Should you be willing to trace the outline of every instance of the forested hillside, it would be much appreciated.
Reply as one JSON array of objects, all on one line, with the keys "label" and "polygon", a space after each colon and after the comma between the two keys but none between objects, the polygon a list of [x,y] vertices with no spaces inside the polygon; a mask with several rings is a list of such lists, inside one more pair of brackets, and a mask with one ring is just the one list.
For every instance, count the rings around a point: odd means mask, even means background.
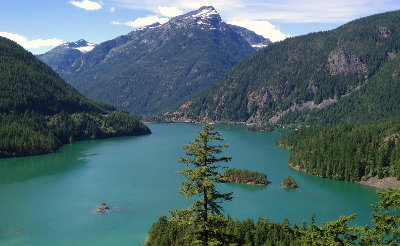
[{"label": "forested hillside", "polygon": [[151,132],[149,128],[130,115],[117,111],[111,106],[91,101],[87,99],[64,81],[49,67],[13,41],[0,37],[0,158],[33,155],[54,152],[61,144],[71,142],[75,140],[81,140],[119,136],[147,134]]},{"label": "forested hillside", "polygon": [[296,152],[290,156],[289,161],[291,165],[311,174],[326,178],[356,182],[366,178],[368,176],[373,176],[377,175],[379,179],[386,177],[397,177],[400,181],[400,119],[378,124],[366,125],[344,124],[331,127],[320,127],[304,128],[290,133],[282,137],[278,142],[280,146]]},{"label": "forested hillside", "polygon": [[[398,52],[400,48],[400,12],[396,11],[358,19],[331,31],[314,33],[274,43],[248,57],[234,67],[210,89],[190,100],[174,112],[174,116],[180,115],[195,120],[210,120],[243,122],[253,118],[256,122],[263,122],[304,125],[309,124],[335,124],[343,122],[372,122],[377,120],[381,121],[392,118],[397,109],[386,107],[385,103],[400,104],[400,97],[395,96],[398,79]],[[329,110],[319,110],[327,106],[331,106]],[[364,115],[369,113],[375,115],[370,118]],[[293,110],[293,114],[287,113]]]}]

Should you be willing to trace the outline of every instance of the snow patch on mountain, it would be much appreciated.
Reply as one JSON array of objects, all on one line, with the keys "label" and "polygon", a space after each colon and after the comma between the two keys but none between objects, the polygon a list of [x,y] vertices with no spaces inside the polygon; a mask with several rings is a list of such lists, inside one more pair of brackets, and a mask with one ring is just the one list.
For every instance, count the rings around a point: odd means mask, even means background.
[{"label": "snow patch on mountain", "polygon": [[97,44],[91,43],[89,43],[83,39],[81,39],[75,42],[68,42],[61,45],[61,46],[65,46],[69,48],[76,49],[83,53],[86,53],[90,51],[97,46]]},{"label": "snow patch on mountain", "polygon": [[73,49],[76,49],[82,52],[82,53],[86,53],[94,49],[97,45],[92,43],[88,43],[88,45],[86,46],[78,47]]},{"label": "snow patch on mountain", "polygon": [[269,45],[257,44],[256,45],[252,45],[252,47],[259,49],[263,48],[268,46]]},{"label": "snow patch on mountain", "polygon": [[203,19],[214,18],[210,15],[218,15],[218,12],[214,9],[210,7],[211,8],[206,7],[208,8],[205,8],[197,14],[196,14],[191,17],[199,17]]}]

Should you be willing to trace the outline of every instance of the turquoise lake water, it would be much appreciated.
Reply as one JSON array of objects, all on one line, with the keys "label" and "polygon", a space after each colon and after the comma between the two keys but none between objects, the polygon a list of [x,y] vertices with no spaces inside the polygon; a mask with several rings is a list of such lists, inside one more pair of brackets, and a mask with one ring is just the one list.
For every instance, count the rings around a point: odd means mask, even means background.
[{"label": "turquoise lake water", "polygon": [[[168,210],[187,208],[191,201],[185,200],[183,195],[177,194],[181,186],[182,177],[175,172],[184,169],[184,165],[178,162],[179,158],[186,153],[180,148],[194,139],[202,129],[200,124],[149,124],[153,134],[145,136],[116,138],[112,139],[80,142],[63,146],[57,153],[39,156],[0,160],[0,245],[126,245],[145,245],[145,239],[151,226],[162,215],[168,215]],[[362,186],[352,183],[319,178],[294,170],[286,165],[290,152],[275,145],[276,141],[290,130],[280,129],[270,132],[248,132],[241,126],[215,125],[230,146],[224,152],[224,156],[233,156],[232,161],[228,163],[228,167],[244,169],[266,173],[271,184],[267,186],[251,186],[239,184],[220,184],[219,190],[225,192],[233,192],[234,200],[223,205],[227,214],[234,218],[242,219],[263,217],[275,222],[282,222],[286,216],[292,224],[300,225],[303,220],[308,222],[313,213],[317,215],[316,224],[337,219],[342,215],[359,214],[354,223],[363,226],[371,222],[371,205],[376,203],[379,199],[374,188]],[[295,178],[300,188],[289,190],[283,189],[279,184],[289,175]],[[95,210],[104,202],[111,208],[106,214],[96,214]]]}]

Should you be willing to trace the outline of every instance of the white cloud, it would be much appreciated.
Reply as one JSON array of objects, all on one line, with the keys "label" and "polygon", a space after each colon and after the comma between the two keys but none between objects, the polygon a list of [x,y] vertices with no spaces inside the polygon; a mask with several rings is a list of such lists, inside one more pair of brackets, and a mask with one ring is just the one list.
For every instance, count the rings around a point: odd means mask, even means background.
[{"label": "white cloud", "polygon": [[177,7],[163,7],[159,6],[158,9],[159,13],[164,16],[170,17],[174,17],[180,15],[182,15],[182,11]]},{"label": "white cloud", "polygon": [[[221,15],[222,19],[227,20],[243,20],[243,19],[276,21],[284,23],[344,23],[352,20],[370,15],[400,9],[399,0],[351,0],[353,1],[345,0],[326,1],[316,0],[271,0],[267,1],[259,0],[194,0],[190,1],[180,0],[169,0],[168,5],[177,7],[185,13],[197,9],[202,6],[213,6]],[[164,0],[150,0],[144,1],[122,0],[112,0],[113,3],[125,8],[152,11],[158,6],[162,6],[167,2]]]},{"label": "white cloud", "polygon": [[138,18],[134,21],[130,21],[122,23],[115,21],[112,22],[112,24],[119,25],[126,25],[134,27],[141,27],[145,26],[158,22],[162,24],[166,23],[169,19],[167,18],[160,18],[157,16],[147,16],[149,17],[142,18],[140,17]]},{"label": "white cloud", "polygon": [[110,12],[114,12],[115,11],[115,7],[109,7]]},{"label": "white cloud", "polygon": [[42,40],[44,39],[39,39],[28,41],[28,39],[27,38],[17,34],[10,33],[4,32],[0,32],[0,36],[2,36],[12,40],[16,42],[20,45],[26,49],[31,48],[39,48],[49,46],[57,46],[63,43],[63,41],[59,39],[55,39],[57,38]]},{"label": "white cloud", "polygon": [[268,38],[273,42],[275,42],[283,40],[291,36],[289,34],[285,34],[280,31],[279,28],[267,21],[257,21],[246,19],[247,20],[235,21],[228,21],[227,23],[243,27],[255,32],[256,33],[263,36],[263,37]]},{"label": "white cloud", "polygon": [[83,0],[82,2],[74,1],[70,0],[72,1],[68,2],[77,7],[82,8],[86,10],[95,10],[102,9],[103,2],[101,1],[97,2],[93,2],[89,0]]}]

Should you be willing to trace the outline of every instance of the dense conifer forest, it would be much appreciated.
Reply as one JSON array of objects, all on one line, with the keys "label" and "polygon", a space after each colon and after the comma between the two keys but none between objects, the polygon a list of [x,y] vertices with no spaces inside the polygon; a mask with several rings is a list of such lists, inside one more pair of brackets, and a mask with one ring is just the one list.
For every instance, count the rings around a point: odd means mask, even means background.
[{"label": "dense conifer forest", "polygon": [[[295,224],[291,225],[288,218],[284,218],[282,223],[271,222],[265,218],[258,218],[257,222],[252,219],[241,220],[233,219],[229,216],[220,215],[216,218],[212,218],[218,222],[212,228],[214,235],[207,245],[266,246],[282,246],[313,245],[317,246],[336,245],[355,245],[364,246],[375,245],[379,246],[388,245],[398,245],[400,242],[400,230],[399,232],[400,218],[397,212],[392,212],[393,207],[399,210],[400,204],[398,197],[400,194],[400,189],[390,189],[385,192],[377,192],[382,200],[375,205],[371,205],[374,210],[372,216],[371,227],[367,226],[347,225],[356,218],[356,214],[348,216],[341,216],[338,220],[324,223],[320,226],[315,224],[316,215],[312,214],[308,224],[304,220],[300,226]],[[197,228],[195,224],[181,224],[168,219],[166,216],[162,216],[151,228],[149,232],[149,236],[146,240],[146,246],[195,245],[205,245],[196,240]]]},{"label": "dense conifer forest", "polygon": [[0,36],[0,158],[35,155],[53,152],[64,143],[69,143],[76,140],[83,140],[121,136],[141,135],[150,133],[149,128],[128,114],[118,111],[112,106],[88,100],[60,78],[52,69],[14,42]]},{"label": "dense conifer forest", "polygon": [[[267,245],[300,245],[292,226],[287,218],[281,223],[276,223],[270,222],[266,219],[260,218],[255,222],[251,218],[244,221],[237,220],[228,217],[223,228],[223,233],[220,234],[220,240],[226,243],[221,245],[252,245],[256,246]],[[152,227],[149,232],[149,236],[147,240],[147,246],[151,246],[190,245],[195,239],[195,226],[183,226],[176,223],[172,223],[163,215]]]},{"label": "dense conifer forest", "polygon": [[332,127],[316,127],[304,128],[290,133],[282,137],[278,142],[280,146],[295,152],[290,156],[289,161],[291,165],[314,175],[326,178],[356,182],[368,176],[373,176],[378,175],[378,178],[391,177],[396,177],[400,180],[400,142],[398,141],[400,136],[400,120],[394,120],[385,123],[364,125],[348,124],[337,125]]}]

